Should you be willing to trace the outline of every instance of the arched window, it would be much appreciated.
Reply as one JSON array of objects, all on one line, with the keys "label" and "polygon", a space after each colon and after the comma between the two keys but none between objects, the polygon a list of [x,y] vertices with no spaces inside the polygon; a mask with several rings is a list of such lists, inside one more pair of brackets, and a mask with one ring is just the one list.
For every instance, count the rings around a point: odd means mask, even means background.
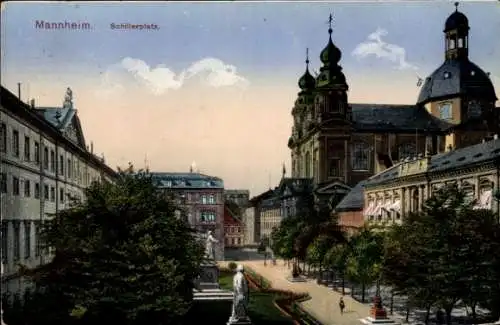
[{"label": "arched window", "polygon": [[398,158],[399,160],[403,160],[409,157],[417,156],[416,155],[416,148],[415,144],[411,143],[403,143],[405,144],[401,144],[398,148]]},{"label": "arched window", "polygon": [[370,156],[371,158],[371,147],[367,143],[363,142],[356,142],[352,144],[351,161],[352,169],[354,170],[361,171],[370,170],[371,161]]},{"label": "arched window", "polygon": [[308,151],[305,156],[305,177],[307,178],[311,177],[311,155],[309,151]]},{"label": "arched window", "polygon": [[473,202],[475,198],[475,192],[474,185],[466,181],[463,181],[461,185],[461,189],[464,193],[465,195],[464,200],[466,204]]}]

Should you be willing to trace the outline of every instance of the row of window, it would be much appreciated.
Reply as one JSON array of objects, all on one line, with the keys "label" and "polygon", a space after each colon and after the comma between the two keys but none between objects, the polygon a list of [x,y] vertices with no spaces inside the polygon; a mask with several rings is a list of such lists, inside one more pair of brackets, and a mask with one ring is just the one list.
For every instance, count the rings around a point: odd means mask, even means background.
[{"label": "row of window", "polygon": [[[40,183],[34,181],[33,183],[29,180],[24,180],[22,186],[23,190],[21,193],[21,182],[19,178],[15,176],[12,176],[12,181],[11,194],[14,196],[34,197],[36,199],[40,199],[41,194],[41,190]],[[56,197],[56,187],[45,184],[43,186],[43,195],[45,200],[49,200],[55,203]],[[8,187],[7,174],[1,172],[0,177],[0,193],[8,193]],[[65,201],[65,192],[63,188],[59,188],[59,202],[64,203]],[[68,192],[66,195],[70,200],[71,194]]]},{"label": "row of window", "polygon": [[216,199],[214,195],[201,195],[201,203],[204,204],[216,204]]},{"label": "row of window", "polygon": [[[34,241],[35,257],[40,256],[41,250],[41,246],[39,238],[40,236],[39,229],[40,231],[40,221],[24,220],[26,221],[13,221],[12,250],[9,250],[9,236],[7,222],[3,220],[1,227],[1,236],[2,262],[6,263],[11,254],[14,261],[19,261],[21,256],[21,222],[24,222],[24,252],[23,256],[26,260],[31,257],[32,249],[32,241]],[[33,226],[35,235],[33,239],[31,232]]]},{"label": "row of window", "polygon": [[229,246],[230,245],[241,245],[242,243],[242,241],[240,237],[236,238],[226,238],[225,240],[225,244]]},{"label": "row of window", "polygon": [[[367,171],[371,170],[373,155],[372,147],[368,144],[364,142],[357,142],[352,144],[351,151],[351,166],[353,171]],[[343,176],[341,160],[340,158],[330,157],[328,165],[328,177],[339,177]],[[398,147],[398,159],[401,160],[416,155],[416,145],[413,143],[404,143]],[[315,177],[317,173],[317,168],[316,164],[313,164],[313,174],[311,174],[311,156],[308,151],[305,156],[305,173],[306,177]],[[297,167],[300,171],[300,159],[298,162],[298,166],[294,166],[291,168]],[[331,153],[332,156],[336,153]]]},{"label": "row of window", "polygon": [[241,228],[239,227],[226,227],[226,233],[239,233],[241,232]]},{"label": "row of window", "polygon": [[[64,154],[59,156],[59,161],[56,160],[56,154],[54,150],[50,149],[46,146],[43,147],[43,157],[41,157],[41,144],[37,141],[32,141],[29,136],[24,136],[24,144],[23,157],[26,162],[31,162],[38,166],[42,163],[44,170],[48,170],[53,173],[56,173],[56,168],[58,169],[57,174],[70,178],[74,178],[80,181],[84,180],[85,184],[90,184],[90,176],[87,172],[84,178],[79,160],[66,159],[66,167],[65,164]],[[20,158],[20,138],[19,131],[14,129],[12,132],[12,155],[17,158]],[[7,128],[5,123],[0,123],[0,152],[5,153],[7,152]]]},{"label": "row of window", "polygon": [[207,212],[203,211],[205,212],[201,212],[200,217],[200,221],[203,222],[215,222],[216,220],[216,216],[217,216],[215,212]]}]

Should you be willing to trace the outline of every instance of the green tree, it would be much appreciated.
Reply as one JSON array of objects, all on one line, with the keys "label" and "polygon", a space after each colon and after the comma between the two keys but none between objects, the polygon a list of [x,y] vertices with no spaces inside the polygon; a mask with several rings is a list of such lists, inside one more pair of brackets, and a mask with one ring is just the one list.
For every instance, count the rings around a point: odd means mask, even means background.
[{"label": "green tree", "polygon": [[338,244],[331,246],[325,255],[323,261],[324,265],[333,269],[335,273],[340,275],[342,283],[342,294],[346,293],[345,292],[345,277],[347,266],[347,260],[350,253],[350,246],[346,243],[342,244]]},{"label": "green tree", "polygon": [[69,323],[68,314],[73,310],[79,310],[82,318],[91,322],[114,321],[126,324],[148,323],[153,324],[174,324],[180,321],[189,308],[192,299],[193,279],[197,276],[203,257],[203,248],[195,238],[193,231],[182,221],[175,217],[176,207],[156,188],[150,174],[140,171],[136,174],[131,166],[127,170],[121,171],[115,183],[104,182],[92,184],[86,191],[87,199],[58,214],[43,227],[42,234],[46,244],[56,250],[54,260],[38,269],[25,271],[33,279],[38,290],[37,297],[33,302],[32,314],[36,316],[37,323],[48,323],[52,319],[42,319],[48,311],[53,311],[59,316],[54,323]]},{"label": "green tree", "polygon": [[352,237],[351,242],[352,249],[347,259],[347,273],[350,279],[355,282],[360,284],[362,288],[362,302],[365,302],[366,286],[379,279],[381,274],[381,266],[383,254],[383,245],[384,237],[383,233],[367,227],[364,227],[361,231]]},{"label": "green tree", "polygon": [[472,209],[474,202],[465,201],[465,193],[454,184],[439,190],[425,202],[422,211],[405,218],[403,225],[392,229],[386,246],[382,270],[384,278],[400,291],[405,292],[416,305],[425,306],[428,312],[433,304],[444,309],[446,313],[447,323],[451,323],[451,312],[458,300],[462,300],[470,306],[474,317],[477,304],[486,304],[498,282],[498,257],[500,253],[499,226],[491,212]]}]

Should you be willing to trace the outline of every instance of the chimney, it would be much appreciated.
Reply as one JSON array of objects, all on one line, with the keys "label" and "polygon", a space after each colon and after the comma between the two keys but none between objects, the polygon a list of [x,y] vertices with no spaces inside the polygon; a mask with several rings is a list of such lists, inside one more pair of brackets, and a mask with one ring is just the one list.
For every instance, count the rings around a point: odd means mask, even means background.
[{"label": "chimney", "polygon": [[91,142],[90,145],[90,151],[93,155],[93,142]]},{"label": "chimney", "polygon": [[31,99],[30,104],[33,109],[35,108],[35,99]]},{"label": "chimney", "polygon": [[18,87],[18,99],[21,100],[21,83],[19,82],[17,83]]}]

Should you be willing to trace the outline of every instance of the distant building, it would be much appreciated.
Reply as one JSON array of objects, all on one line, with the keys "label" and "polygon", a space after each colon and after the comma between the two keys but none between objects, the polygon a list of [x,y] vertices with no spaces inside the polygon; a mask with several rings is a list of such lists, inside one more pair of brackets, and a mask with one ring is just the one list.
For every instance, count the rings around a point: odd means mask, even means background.
[{"label": "distant building", "polygon": [[283,217],[282,214],[282,205],[281,201],[279,197],[275,195],[262,201],[260,215],[260,239],[261,241],[266,238],[269,239],[274,228],[279,228],[280,224]]},{"label": "distant building", "polygon": [[226,189],[224,192],[225,201],[229,201],[233,202],[241,208],[243,209],[247,207],[248,207],[249,201],[249,190],[235,189]]},{"label": "distant building", "polygon": [[252,216],[252,221],[248,221],[247,224],[251,222],[253,225],[254,232],[253,235],[249,233],[248,240],[254,243],[259,243],[261,239],[261,213],[263,201],[273,196],[275,192],[271,189],[268,190],[250,199],[250,204],[252,211],[246,214],[246,216]]},{"label": "distant building", "polygon": [[353,235],[363,226],[365,221],[363,216],[364,194],[364,187],[365,181],[361,181],[345,196],[335,208],[334,212],[338,218],[338,223],[341,228],[349,235]]},{"label": "distant building", "polygon": [[153,178],[158,188],[163,189],[167,197],[176,201],[183,210],[178,212],[178,216],[182,218],[187,222],[195,229],[203,233],[212,230],[216,239],[219,240],[219,245],[216,245],[216,259],[223,260],[224,254],[224,184],[221,178],[192,172],[188,173],[162,172],[151,172]]},{"label": "distant building", "polygon": [[67,207],[72,199],[85,200],[84,189],[93,182],[104,179],[112,180],[117,176],[116,172],[105,164],[104,158],[94,155],[92,145],[87,146],[82,130],[81,123],[73,103],[71,91],[68,87],[62,107],[35,107],[34,100],[29,105],[23,102],[15,95],[5,88],[1,86],[0,129],[0,152],[1,162],[0,185],[1,247],[2,279],[2,294],[6,294],[14,300],[20,301],[21,294],[30,289],[31,285],[28,280],[20,277],[18,273],[20,263],[32,268],[50,261],[53,257],[52,251],[40,248],[40,227],[43,222]]},{"label": "distant building", "polygon": [[313,186],[312,179],[302,178],[289,178],[283,177],[280,183],[274,192],[274,196],[276,200],[280,201],[281,209],[281,217],[284,218],[308,214],[311,207],[311,201],[313,198]]},{"label": "distant building", "polygon": [[226,206],[224,210],[224,235],[225,247],[228,248],[240,247],[244,245],[244,225],[241,219],[234,215],[230,208]]}]

